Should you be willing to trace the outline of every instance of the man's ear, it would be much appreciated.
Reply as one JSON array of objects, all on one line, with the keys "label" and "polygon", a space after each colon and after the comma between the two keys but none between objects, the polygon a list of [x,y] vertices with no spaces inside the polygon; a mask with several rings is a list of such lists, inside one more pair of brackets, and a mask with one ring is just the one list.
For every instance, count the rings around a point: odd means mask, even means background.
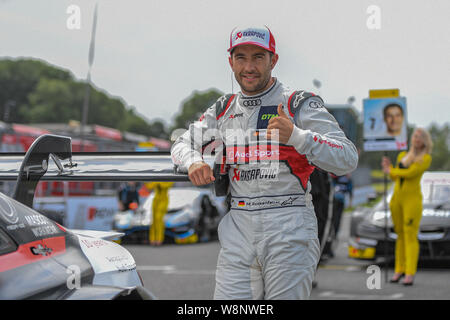
[{"label": "man's ear", "polygon": [[276,65],[279,58],[278,54],[273,54],[271,58],[271,69],[273,69]]},{"label": "man's ear", "polygon": [[229,59],[229,63],[231,68],[233,69],[233,65],[232,56],[230,55],[228,59]]}]

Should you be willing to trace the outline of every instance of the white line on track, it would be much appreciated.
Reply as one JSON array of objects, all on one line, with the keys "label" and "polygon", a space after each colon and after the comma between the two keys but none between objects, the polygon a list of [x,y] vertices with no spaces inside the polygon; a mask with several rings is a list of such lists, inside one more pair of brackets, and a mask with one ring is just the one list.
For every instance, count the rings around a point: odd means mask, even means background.
[{"label": "white line on track", "polygon": [[216,270],[206,270],[202,269],[184,270],[177,269],[175,265],[144,265],[142,266],[137,266],[137,270],[140,271],[160,271],[166,274],[191,275],[215,275]]},{"label": "white line on track", "polygon": [[140,271],[172,271],[176,269],[176,266],[174,265],[145,265],[141,266],[137,266],[137,270]]},{"label": "white line on track", "polygon": [[356,299],[361,300],[365,300],[365,299],[369,300],[386,299],[391,300],[396,299],[400,299],[404,297],[404,293],[396,293],[389,295],[379,295],[357,294],[336,293],[333,291],[325,291],[318,294],[318,297],[322,298],[339,299],[347,299],[352,300]]}]

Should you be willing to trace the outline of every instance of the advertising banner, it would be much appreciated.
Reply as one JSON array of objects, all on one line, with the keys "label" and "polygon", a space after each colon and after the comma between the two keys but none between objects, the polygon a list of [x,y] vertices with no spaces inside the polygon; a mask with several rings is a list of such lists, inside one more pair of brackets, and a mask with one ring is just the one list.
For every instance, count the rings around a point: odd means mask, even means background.
[{"label": "advertising banner", "polygon": [[114,215],[119,209],[117,199],[116,197],[69,197],[66,199],[59,197],[40,197],[34,199],[34,208],[38,210],[49,210],[61,212],[64,216],[64,226],[70,229],[79,229],[105,231],[110,231],[112,228]]},{"label": "advertising banner", "polygon": [[363,108],[364,120],[363,124],[364,136],[364,151],[393,151],[406,150],[408,145],[407,142],[407,118],[406,97],[391,97],[387,98],[363,99]]}]

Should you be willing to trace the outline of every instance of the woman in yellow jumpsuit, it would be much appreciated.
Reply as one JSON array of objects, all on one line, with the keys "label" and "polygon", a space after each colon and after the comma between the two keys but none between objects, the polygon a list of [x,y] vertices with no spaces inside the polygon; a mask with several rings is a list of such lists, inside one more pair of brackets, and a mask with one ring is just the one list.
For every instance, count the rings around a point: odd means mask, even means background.
[{"label": "woman in yellow jumpsuit", "polygon": [[412,133],[410,149],[408,152],[401,152],[397,158],[397,166],[394,168],[387,157],[383,157],[382,166],[385,173],[390,175],[391,179],[395,181],[394,192],[390,204],[390,209],[394,226],[397,237],[395,248],[395,272],[391,282],[399,282],[400,278],[405,277],[403,281],[403,285],[412,285],[417,268],[419,252],[419,243],[417,238],[419,230],[420,221],[422,216],[422,194],[420,184],[421,178],[425,170],[427,170],[431,163],[431,157],[432,141],[430,135],[425,129],[418,128]]},{"label": "woman in yellow jumpsuit", "polygon": [[155,192],[154,198],[152,204],[152,219],[153,221],[150,228],[149,235],[150,244],[153,245],[158,246],[162,244],[164,240],[164,234],[165,230],[164,221],[164,216],[168,209],[169,200],[168,191],[173,184],[173,182],[150,182],[145,184],[146,188]]}]

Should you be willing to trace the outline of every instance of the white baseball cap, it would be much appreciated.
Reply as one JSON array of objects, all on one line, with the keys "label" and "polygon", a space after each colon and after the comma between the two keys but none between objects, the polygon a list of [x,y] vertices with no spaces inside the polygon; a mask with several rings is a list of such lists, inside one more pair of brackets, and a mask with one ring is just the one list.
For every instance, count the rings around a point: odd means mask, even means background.
[{"label": "white baseball cap", "polygon": [[245,44],[251,44],[256,45],[265,49],[275,54],[275,40],[272,33],[266,25],[262,28],[258,27],[240,28],[234,28],[230,36],[230,46],[227,52],[231,52],[237,46]]}]

